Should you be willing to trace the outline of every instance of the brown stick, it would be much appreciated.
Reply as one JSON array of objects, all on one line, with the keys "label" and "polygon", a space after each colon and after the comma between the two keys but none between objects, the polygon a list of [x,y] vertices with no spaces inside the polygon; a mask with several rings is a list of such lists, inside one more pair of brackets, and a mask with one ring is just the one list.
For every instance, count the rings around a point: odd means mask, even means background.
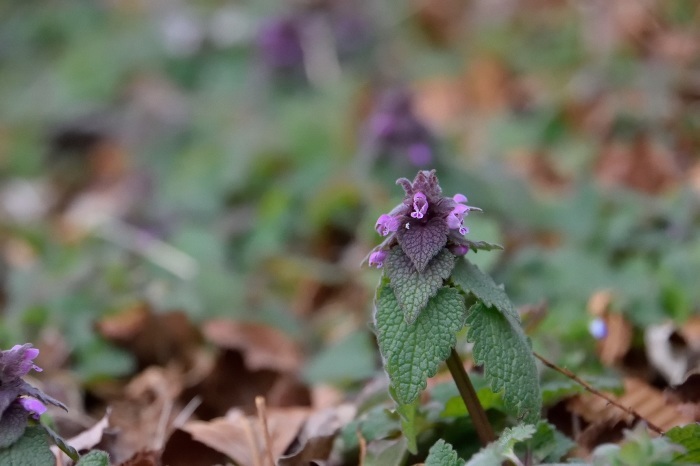
[{"label": "brown stick", "polygon": [[461,358],[453,347],[450,356],[447,358],[446,363],[455,382],[462,398],[472,419],[481,443],[483,447],[497,439],[484,410],[479,401],[475,390],[465,370]]},{"label": "brown stick", "polygon": [[605,400],[610,404],[627,413],[633,417],[637,421],[645,422],[650,429],[663,436],[664,431],[653,423],[642,416],[637,411],[630,407],[625,407],[610,397],[599,391],[567,369],[558,366],[537,353],[533,352],[534,355],[546,366],[556,371],[573,380],[580,385],[586,390],[595,395]]}]

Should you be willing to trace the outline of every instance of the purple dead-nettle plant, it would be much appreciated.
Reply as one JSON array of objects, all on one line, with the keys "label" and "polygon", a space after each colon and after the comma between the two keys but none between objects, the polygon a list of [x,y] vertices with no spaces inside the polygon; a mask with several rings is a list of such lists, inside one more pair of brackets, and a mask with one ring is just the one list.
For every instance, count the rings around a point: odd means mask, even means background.
[{"label": "purple dead-nettle plant", "polygon": [[375,147],[376,156],[387,155],[396,159],[406,159],[413,165],[419,167],[430,165],[434,158],[434,138],[431,132],[415,113],[412,95],[406,89],[392,89],[385,92],[380,98],[377,106],[369,120],[369,133],[371,141]]},{"label": "purple dead-nettle plant", "polygon": [[0,448],[7,447],[21,437],[27,425],[29,418],[38,419],[46,410],[46,404],[51,404],[66,409],[64,405],[22,379],[32,370],[40,372],[42,369],[35,364],[34,360],[40,352],[30,344],[15,345],[11,350],[0,351],[0,433]]},{"label": "purple dead-nettle plant", "polygon": [[382,267],[389,251],[398,244],[418,272],[423,272],[428,264],[441,250],[447,248],[454,256],[462,256],[470,250],[470,242],[464,236],[470,231],[464,224],[464,218],[471,211],[482,211],[479,208],[467,205],[467,197],[459,193],[449,198],[443,195],[434,171],[420,171],[412,183],[404,177],[396,181],[403,188],[406,194],[404,200],[389,213],[380,215],[374,227],[380,235],[388,238],[370,253],[369,264],[378,268]]},{"label": "purple dead-nettle plant", "polygon": [[466,324],[469,328],[466,338],[473,343],[473,360],[484,367],[484,375],[494,393],[501,392],[506,409],[518,420],[532,424],[538,420],[541,403],[535,361],[527,338],[522,330],[517,312],[503,289],[467,259],[468,251],[501,249],[499,245],[468,239],[465,218],[472,212],[481,210],[469,204],[464,194],[444,196],[434,171],[419,171],[413,181],[403,178],[396,181],[406,193],[401,203],[376,221],[375,229],[385,240],[369,254],[368,265],[382,269],[383,273],[375,297],[374,326],[384,366],[390,381],[390,393],[396,401],[411,452],[417,451],[414,422],[421,391],[426,388],[427,378],[435,375],[441,363],[446,362],[467,407],[480,439],[485,444],[495,439],[494,433],[480,404],[459,356],[454,348],[457,334]]}]

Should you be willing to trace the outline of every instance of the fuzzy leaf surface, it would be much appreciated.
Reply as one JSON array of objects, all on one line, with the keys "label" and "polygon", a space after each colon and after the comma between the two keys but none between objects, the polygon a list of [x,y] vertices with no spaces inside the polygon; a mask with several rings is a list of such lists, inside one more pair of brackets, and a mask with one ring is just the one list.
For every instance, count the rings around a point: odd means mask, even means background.
[{"label": "fuzzy leaf surface", "polygon": [[534,426],[529,424],[523,425],[522,424],[511,428],[506,428],[498,439],[483,448],[468,461],[465,466],[490,466],[499,465],[505,460],[515,458],[514,452],[514,448],[517,443],[530,439],[534,434],[536,430]]},{"label": "fuzzy leaf surface", "polygon": [[109,466],[110,464],[109,456],[106,452],[98,450],[92,450],[86,454],[81,457],[76,466]]},{"label": "fuzzy leaf surface", "polygon": [[540,421],[536,426],[536,430],[532,437],[526,443],[530,451],[531,456],[537,464],[542,463],[550,463],[559,461],[576,445],[573,441],[555,428],[553,425],[545,421]]},{"label": "fuzzy leaf surface", "polygon": [[457,261],[452,274],[452,278],[457,285],[466,293],[470,293],[488,306],[496,308],[516,324],[520,327],[520,320],[518,314],[509,298],[503,289],[497,285],[489,275],[484,273],[475,265],[465,258]]},{"label": "fuzzy leaf surface", "polygon": [[395,294],[399,304],[404,313],[405,320],[409,323],[413,323],[427,304],[429,299],[434,296],[443,285],[444,280],[448,278],[455,264],[455,257],[448,250],[443,248],[428,264],[422,272],[418,271],[409,257],[397,246],[391,250],[385,262],[386,272],[390,280],[390,284]]},{"label": "fuzzy leaf surface", "polygon": [[33,427],[27,427],[23,436],[9,447],[0,450],[0,465],[25,466],[51,465],[55,464],[55,458],[49,447],[47,439],[43,429],[37,425]]},{"label": "fuzzy leaf surface", "polygon": [[419,394],[426,386],[427,378],[435,375],[441,362],[447,358],[456,340],[455,333],[464,326],[466,308],[463,296],[454,288],[442,287],[430,301],[412,325],[407,323],[394,293],[389,284],[385,281],[377,291],[375,306],[374,321],[377,337],[385,368],[395,392],[395,399],[400,404],[409,404],[418,398]]},{"label": "fuzzy leaf surface", "polygon": [[477,363],[484,366],[485,376],[493,392],[503,392],[503,399],[506,409],[524,422],[536,423],[540,416],[541,404],[541,397],[535,360],[528,341],[520,325],[493,307],[489,307],[480,301],[470,309],[467,319],[469,327],[467,338],[474,343],[473,356]]},{"label": "fuzzy leaf surface", "polygon": [[678,454],[674,457],[674,461],[679,463],[700,464],[700,424],[696,423],[672,428],[665,435],[673,442],[684,447],[686,452]]},{"label": "fuzzy leaf surface", "polygon": [[428,456],[425,461],[425,466],[463,466],[465,461],[458,457],[458,453],[452,448],[452,446],[441,439],[439,440],[430,448]]},{"label": "fuzzy leaf surface", "polygon": [[397,404],[396,411],[400,415],[401,428],[403,435],[407,441],[407,449],[413,454],[417,454],[418,451],[417,442],[418,431],[417,418],[419,403],[419,399],[417,398],[410,403],[406,404],[402,404],[397,398],[396,392],[394,387],[390,387],[389,390],[391,396]]},{"label": "fuzzy leaf surface", "polygon": [[420,273],[424,270],[432,258],[436,256],[444,247],[447,241],[448,228],[446,220],[436,217],[424,224],[416,223],[411,225],[408,229],[402,225],[397,232],[397,239],[402,249],[411,260]]},{"label": "fuzzy leaf surface", "polygon": [[2,414],[0,420],[0,448],[5,448],[16,442],[23,434],[27,426],[28,412],[18,403],[12,403]]}]

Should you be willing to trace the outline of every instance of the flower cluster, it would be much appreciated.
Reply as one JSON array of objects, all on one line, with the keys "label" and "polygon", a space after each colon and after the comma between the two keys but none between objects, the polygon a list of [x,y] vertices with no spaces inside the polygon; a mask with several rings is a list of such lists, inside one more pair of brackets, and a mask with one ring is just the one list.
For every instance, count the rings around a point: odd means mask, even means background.
[{"label": "flower cluster", "polygon": [[450,197],[443,196],[434,170],[430,171],[420,171],[412,182],[404,178],[397,180],[397,184],[403,187],[406,195],[403,201],[388,214],[382,214],[377,220],[375,228],[380,235],[387,237],[385,241],[373,250],[369,257],[369,264],[378,268],[382,267],[390,249],[398,244],[413,262],[417,269],[422,270],[432,258],[442,249],[446,247],[456,256],[465,255],[469,250],[469,242],[463,237],[470,231],[464,224],[464,217],[472,210],[482,210],[467,204],[467,197],[461,194]]},{"label": "flower cluster", "polygon": [[412,97],[408,91],[400,89],[388,90],[382,95],[376,109],[370,119],[369,124],[369,132],[377,147],[377,152],[406,157],[415,166],[427,166],[433,161],[433,136],[426,126],[416,115],[413,108]]},{"label": "flower cluster", "polygon": [[47,410],[46,403],[65,408],[62,404],[21,379],[32,370],[39,371],[43,370],[33,362],[40,352],[30,344],[15,345],[11,350],[0,351],[0,431],[24,429],[24,425],[19,425],[16,420],[31,416],[36,419]]},{"label": "flower cluster", "polygon": [[373,28],[369,20],[353,1],[332,0],[315,5],[298,6],[288,13],[283,15],[269,18],[264,21],[257,35],[258,52],[264,64],[269,70],[283,75],[302,71],[315,52],[312,48],[330,46],[331,53],[341,62],[359,55],[373,40]]}]

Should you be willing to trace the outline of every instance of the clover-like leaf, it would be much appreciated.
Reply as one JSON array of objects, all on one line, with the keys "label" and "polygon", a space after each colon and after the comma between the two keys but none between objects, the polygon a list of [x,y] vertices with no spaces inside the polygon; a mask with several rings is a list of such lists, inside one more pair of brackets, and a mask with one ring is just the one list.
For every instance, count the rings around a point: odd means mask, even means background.
[{"label": "clover-like leaf", "polygon": [[16,442],[23,434],[27,426],[28,412],[18,403],[12,403],[2,414],[0,420],[0,448],[5,448]]},{"label": "clover-like leaf", "polygon": [[419,223],[411,223],[410,228],[406,228],[402,225],[397,232],[397,239],[402,249],[411,260],[419,272],[423,271],[433,257],[434,257],[443,249],[447,242],[448,228],[446,221],[438,217],[434,217],[425,224]]},{"label": "clover-like leaf", "polygon": [[494,307],[507,316],[515,320],[519,324],[519,317],[512,303],[503,289],[496,284],[491,277],[483,272],[474,264],[464,258],[457,261],[452,274],[453,281],[466,293],[470,293],[488,306]]},{"label": "clover-like leaf", "polygon": [[395,390],[396,400],[399,404],[411,404],[426,386],[427,378],[435,375],[441,362],[449,356],[451,348],[455,343],[455,333],[464,326],[466,308],[463,296],[456,289],[445,287],[439,290],[435,296],[429,300],[426,307],[419,315],[413,324],[408,325],[395,295],[389,284],[385,281],[378,290],[375,305],[374,321],[380,350],[384,361],[384,367]]},{"label": "clover-like leaf", "polygon": [[0,465],[26,466],[43,465],[50,465],[55,464],[55,458],[49,447],[48,441],[44,432],[40,426],[34,426],[32,427],[27,427],[22,437],[7,448],[0,449]]},{"label": "clover-like leaf", "polygon": [[422,273],[418,271],[411,260],[400,247],[396,246],[390,251],[385,263],[386,273],[390,280],[390,284],[403,311],[407,323],[413,323],[419,314],[425,307],[429,299],[434,296],[443,285],[443,281],[448,278],[454,266],[455,258],[448,250],[443,248],[428,264]]},{"label": "clover-like leaf", "polygon": [[452,447],[452,446],[441,439],[436,442],[430,449],[424,464],[426,466],[463,466],[465,462],[459,457],[457,453]]},{"label": "clover-like leaf", "polygon": [[674,455],[674,462],[688,464],[700,464],[700,424],[695,423],[684,426],[675,427],[666,432],[665,436],[669,438],[673,442],[685,448],[685,452]]},{"label": "clover-like leaf", "polygon": [[493,392],[503,391],[503,400],[506,408],[524,422],[535,423],[540,418],[541,398],[535,360],[528,341],[518,322],[496,309],[478,301],[469,311],[467,322],[469,326],[467,338],[474,343],[473,356],[476,362],[484,366],[485,376]]}]

